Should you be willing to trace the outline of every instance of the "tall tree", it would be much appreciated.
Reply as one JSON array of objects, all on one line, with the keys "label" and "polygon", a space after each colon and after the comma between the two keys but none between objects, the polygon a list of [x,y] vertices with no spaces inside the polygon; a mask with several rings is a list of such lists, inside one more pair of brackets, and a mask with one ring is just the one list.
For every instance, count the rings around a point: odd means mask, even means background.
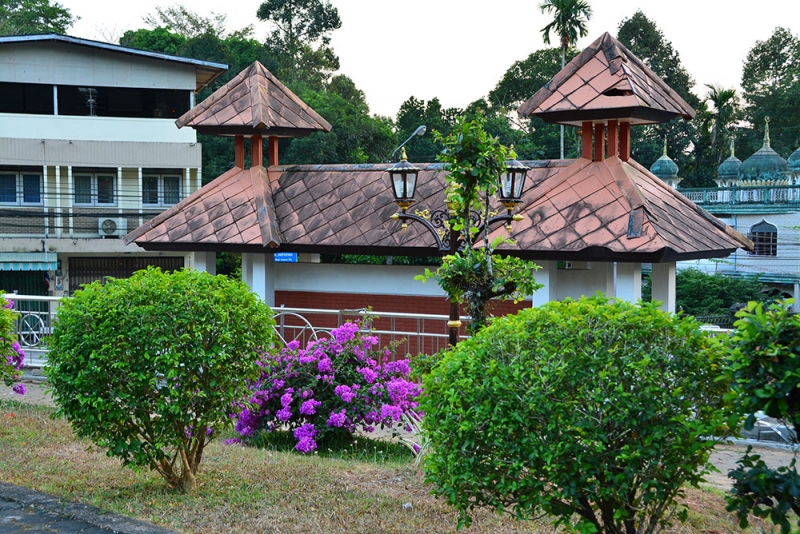
[{"label": "tall tree", "polygon": [[[554,159],[559,156],[559,128],[536,117],[526,120],[518,120],[516,112],[519,106],[553,78],[561,69],[561,50],[557,48],[546,48],[532,53],[526,59],[514,62],[505,73],[494,89],[489,92],[488,101],[495,113],[502,114],[514,122],[513,127],[525,134],[525,141],[514,141],[515,147],[520,159]],[[567,142],[565,149],[565,157],[576,157],[579,147],[576,143]],[[492,134],[500,137],[502,143],[507,145],[512,143],[491,127],[491,120],[488,126]],[[573,46],[567,50],[567,56],[572,57],[579,53]]]},{"label": "tall tree", "polygon": [[[588,33],[587,24],[593,12],[586,0],[544,0],[540,7],[542,13],[553,14],[553,20],[541,30],[545,44],[550,44],[550,32],[555,33],[559,38],[561,46],[561,66],[564,67],[566,50],[580,37],[585,37]],[[564,125],[560,127],[560,158],[564,159]]]},{"label": "tall tree", "polygon": [[64,34],[79,18],[73,16],[69,9],[58,3],[47,0],[0,0],[0,35],[24,35],[54,33]]},{"label": "tall tree", "polygon": [[800,108],[797,104],[800,100],[800,38],[784,28],[778,26],[767,41],[758,41],[748,53],[744,66],[741,85],[745,104],[744,114],[751,127],[742,131],[746,148],[743,153],[750,154],[760,148],[763,137],[764,117],[770,116],[771,147],[785,158],[800,146]]},{"label": "tall tree", "polygon": [[[164,8],[156,6],[156,12],[146,15],[143,19],[145,23],[154,28],[163,26],[168,28],[174,32],[187,38],[193,38],[205,34],[211,34],[224,39],[227,35],[227,15],[212,12],[210,16],[203,16],[179,4]],[[251,37],[253,32],[252,24],[236,31],[230,35],[244,38]]]},{"label": "tall tree", "polygon": [[396,138],[390,118],[370,116],[364,93],[358,89],[350,78],[344,75],[338,75],[333,77],[322,91],[307,88],[299,94],[300,98],[331,123],[332,129],[329,133],[317,132],[307,137],[283,142],[286,149],[281,149],[281,161],[285,163],[302,164],[349,163],[377,163],[386,159],[396,144]]},{"label": "tall tree", "polygon": [[432,135],[432,131],[437,131],[446,136],[451,132],[457,118],[462,114],[462,110],[455,108],[443,108],[439,99],[435,97],[427,102],[412,96],[402,103],[397,115],[396,121],[398,132],[397,139],[401,142],[410,136],[418,126],[423,125],[427,126],[427,133],[422,136],[416,136],[410,140],[406,146],[409,159],[418,162],[436,162],[436,157],[442,150],[443,146],[435,141]]},{"label": "tall tree", "polygon": [[717,167],[729,155],[728,146],[728,140],[734,136],[736,123],[740,118],[740,108],[738,95],[735,89],[726,89],[712,85],[706,84],[708,90],[705,101],[713,104],[713,111],[711,111],[710,138],[710,145],[709,149],[712,157],[712,161],[716,161]]},{"label": "tall tree", "polygon": [[[633,16],[622,21],[618,33],[618,40],[640,59],[657,75],[682,97],[691,106],[697,110],[701,100],[690,91],[695,82],[681,62],[679,54],[655,23],[648,19],[640,9]],[[698,168],[696,164],[697,156],[693,151],[698,137],[696,123],[677,118],[667,123],[633,128],[631,146],[633,159],[648,167],[663,154],[663,138],[667,137],[668,155],[676,161],[684,178],[683,186],[687,187],[707,185],[713,185],[713,169]]]},{"label": "tall tree", "polygon": [[329,75],[339,69],[339,62],[330,45],[330,33],[341,27],[341,21],[336,7],[326,0],[264,0],[257,10],[257,16],[260,20],[272,22],[275,27],[266,44],[281,61],[278,77],[291,85],[295,82],[311,83],[321,87]]}]

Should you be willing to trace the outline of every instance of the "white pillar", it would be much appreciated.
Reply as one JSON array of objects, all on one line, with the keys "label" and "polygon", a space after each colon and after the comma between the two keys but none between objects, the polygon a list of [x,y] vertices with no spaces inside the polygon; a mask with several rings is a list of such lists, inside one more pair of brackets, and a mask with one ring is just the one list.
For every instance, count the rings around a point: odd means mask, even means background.
[{"label": "white pillar", "polygon": [[797,310],[800,306],[800,283],[795,283],[794,285],[793,298],[795,299],[794,310]]},{"label": "white pillar", "polygon": [[651,284],[652,290],[652,300],[662,301],[661,310],[674,313],[676,310],[676,262],[669,262],[667,263],[653,263],[652,266]]},{"label": "white pillar", "polygon": [[[136,204],[138,205],[139,213],[141,214],[144,208],[143,199],[143,171],[142,167],[138,167],[138,178],[137,195],[137,199]],[[143,217],[140,215],[138,223],[140,227],[143,223]]]},{"label": "white pillar", "polygon": [[190,195],[191,189],[191,169],[187,167],[185,170],[185,178],[184,182],[183,191],[179,193],[179,201],[185,198]]},{"label": "white pillar", "polygon": [[73,201],[74,197],[73,192],[73,179],[72,166],[67,166],[67,194],[68,216],[68,221],[69,235],[71,238],[74,237],[73,215]]},{"label": "white pillar", "polygon": [[[616,290],[615,286],[616,280],[616,263],[612,262],[601,262],[599,267],[604,275],[604,280],[603,287],[600,289],[607,298],[613,298],[616,294]],[[598,264],[598,262],[592,262],[592,268]],[[591,296],[590,294],[585,296]]]},{"label": "white pillar", "polygon": [[[117,167],[117,182],[115,187],[114,196],[114,200],[118,208],[118,213],[121,217],[123,213],[122,206],[122,194],[123,186],[122,171],[122,167]],[[123,230],[127,233],[127,229]]]},{"label": "white pillar", "polygon": [[198,271],[204,271],[212,275],[216,275],[216,252],[206,252],[194,251],[190,259],[192,268]]},{"label": "white pillar", "polygon": [[641,298],[641,287],[642,283],[641,278],[641,264],[637,263],[616,263],[616,298],[631,302],[638,302]]},{"label": "white pillar", "polygon": [[61,214],[61,198],[62,190],[60,170],[60,165],[55,165],[55,191],[54,195],[55,203],[55,232],[57,238],[61,238],[63,231],[63,218]]},{"label": "white pillar", "polygon": [[537,283],[542,284],[544,287],[535,292],[532,298],[532,306],[540,306],[550,301],[557,300],[556,294],[558,273],[556,261],[538,261],[535,263],[541,267],[539,270],[535,271],[534,276]]},{"label": "white pillar", "polygon": [[[49,235],[49,221],[48,210],[50,206],[48,198],[48,166],[44,164],[43,169],[43,188],[41,193],[42,197],[43,210],[44,220],[44,236],[46,239]],[[46,141],[42,141],[43,144]]]},{"label": "white pillar", "polygon": [[274,257],[270,254],[256,254],[242,253],[242,275],[243,279],[253,292],[267,304],[273,307],[275,302],[274,278]]},{"label": "white pillar", "polygon": [[253,272],[252,265],[252,254],[248,253],[241,253],[241,262],[242,280],[247,286],[252,288],[253,283],[252,272]]}]

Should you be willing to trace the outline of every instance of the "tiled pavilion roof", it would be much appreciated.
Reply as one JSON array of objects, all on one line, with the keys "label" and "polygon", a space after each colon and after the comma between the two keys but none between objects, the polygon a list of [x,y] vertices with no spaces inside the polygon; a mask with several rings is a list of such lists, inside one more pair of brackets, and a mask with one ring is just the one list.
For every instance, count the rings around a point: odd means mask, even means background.
[{"label": "tiled pavilion roof", "polygon": [[211,95],[175,121],[178,127],[188,126],[203,134],[214,135],[256,135],[282,137],[301,137],[317,131],[331,131],[331,125],[276,78],[260,63],[256,61]]},{"label": "tiled pavilion roof", "polygon": [[[391,216],[396,211],[385,165],[358,165],[296,166],[231,170],[126,236],[126,243],[134,242],[147,250],[231,250],[254,253],[265,249],[304,252],[403,255],[439,255],[434,239],[421,225],[411,223],[405,233]],[[670,188],[637,163],[613,157],[595,163],[585,159],[526,162],[531,168],[519,211],[525,219],[513,225],[512,235],[518,243],[501,247],[509,253],[531,259],[549,259],[660,262],[726,256],[739,247],[750,248],[748,240]],[[439,164],[420,164],[416,204],[409,209],[435,209],[443,206],[445,173]]]},{"label": "tiled pavilion roof", "polygon": [[606,32],[576,57],[550,81],[520,107],[518,112],[521,117],[538,116],[547,122],[580,126],[583,121],[610,119],[628,119],[631,124],[640,124],[665,122],[677,116],[689,119],[695,117],[695,112],[682,98],[616,39]]}]

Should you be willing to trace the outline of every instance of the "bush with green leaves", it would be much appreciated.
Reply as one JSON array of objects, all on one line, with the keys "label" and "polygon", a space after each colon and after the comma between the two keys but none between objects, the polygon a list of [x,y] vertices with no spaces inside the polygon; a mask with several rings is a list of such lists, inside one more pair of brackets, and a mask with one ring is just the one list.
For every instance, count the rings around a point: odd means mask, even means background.
[{"label": "bush with green leaves", "polygon": [[701,331],[697,322],[660,311],[652,302],[635,304],[596,297],[554,302],[500,319],[448,352],[424,380],[426,395],[420,403],[431,451],[424,463],[427,480],[433,484],[435,493],[447,499],[460,513],[458,526],[469,525],[471,508],[490,507],[525,521],[544,513],[553,516],[555,525],[570,525],[580,532],[629,533],[654,533],[687,513],[675,503],[685,484],[696,485],[708,471],[707,462],[715,437],[727,432],[728,410],[722,399],[729,386],[717,376],[725,353],[721,343]]},{"label": "bush with green leaves", "polygon": [[[13,385],[13,391],[18,394],[24,394],[26,390],[22,383],[17,382],[21,377],[25,354],[16,338],[15,331],[15,325],[18,315],[14,310],[14,302],[0,296],[0,378],[6,386]],[[0,290],[0,295],[4,294]]]},{"label": "bush with green leaves", "polygon": [[98,282],[85,286],[60,305],[49,347],[47,374],[58,416],[66,416],[78,436],[86,437],[128,466],[145,467],[158,471],[170,486],[185,491],[193,490],[204,449],[223,427],[231,425],[232,404],[247,397],[249,383],[260,375],[257,363],[263,350],[271,348],[275,338],[271,310],[240,281],[188,269],[167,274],[156,268],[149,268],[126,279],[108,279],[105,285]]},{"label": "bush with green leaves", "polygon": [[[794,430],[795,442],[800,430],[800,316],[789,312],[793,299],[766,306],[762,303],[749,302],[747,308],[736,313],[735,330],[730,342],[730,354],[725,367],[726,380],[732,381],[732,392],[728,396],[740,414],[746,417],[744,428],[751,431],[756,423],[756,413],[761,412],[782,421]],[[780,526],[783,534],[791,531],[790,511],[795,513],[796,526],[800,527],[800,479],[796,467],[796,458],[787,466],[772,469],[748,448],[737,469],[729,472],[729,477],[735,481],[726,509],[736,513],[742,527],[748,526],[748,513],[761,517],[769,517],[772,522]]]}]

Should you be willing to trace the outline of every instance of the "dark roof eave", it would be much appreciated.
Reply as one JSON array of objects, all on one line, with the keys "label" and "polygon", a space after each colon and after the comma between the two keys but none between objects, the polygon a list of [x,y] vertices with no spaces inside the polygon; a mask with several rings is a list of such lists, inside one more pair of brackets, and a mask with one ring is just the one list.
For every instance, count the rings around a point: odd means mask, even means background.
[{"label": "dark roof eave", "polygon": [[635,119],[635,122],[644,123],[660,123],[667,122],[679,116],[687,120],[691,119],[690,116],[644,107],[627,107],[623,108],[608,108],[592,110],[590,109],[572,110],[553,112],[536,113],[532,114],[550,124],[568,124],[572,125],[579,124],[585,121],[617,119]]},{"label": "dark roof eave", "polygon": [[240,126],[233,126],[229,127],[223,126],[190,126],[189,127],[194,128],[197,133],[205,135],[224,136],[254,136],[259,135],[265,137],[285,137],[296,138],[305,137],[317,131],[329,131],[331,130],[292,128],[251,128]]}]

